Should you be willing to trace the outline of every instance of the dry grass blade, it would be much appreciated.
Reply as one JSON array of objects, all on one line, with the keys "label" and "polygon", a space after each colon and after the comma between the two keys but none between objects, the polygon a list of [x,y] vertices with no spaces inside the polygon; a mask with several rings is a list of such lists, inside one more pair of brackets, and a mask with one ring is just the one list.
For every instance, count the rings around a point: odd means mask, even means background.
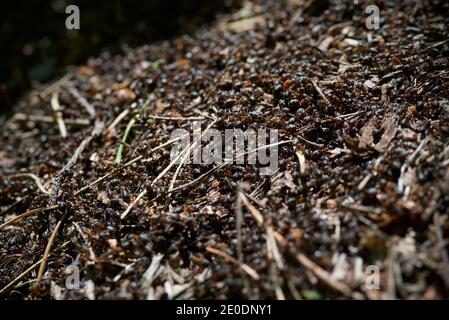
[{"label": "dry grass blade", "polygon": [[242,239],[242,227],[243,221],[242,204],[242,200],[240,188],[237,194],[235,206],[236,206],[236,227],[237,249],[237,258],[240,263],[243,263],[244,257],[243,258]]},{"label": "dry grass blade", "polygon": [[169,117],[159,116],[149,115],[148,118],[156,120],[160,120],[179,121],[202,121],[206,119],[203,117]]},{"label": "dry grass blade", "polygon": [[[270,275],[275,288],[275,293],[278,300],[285,300],[285,295],[282,290],[281,285],[279,279],[279,270],[282,270],[284,265],[281,258],[274,236],[273,228],[270,226],[266,228],[266,235],[267,253],[268,259],[270,262],[269,270],[270,268]],[[273,259],[276,262],[273,265]]]},{"label": "dry grass blade", "polygon": [[[219,170],[228,165],[232,163],[231,161],[226,161],[214,167],[205,173],[201,175],[197,178],[193,180],[175,188],[168,192],[169,193],[175,192],[175,191],[183,189],[192,185],[196,183],[212,173]],[[287,141],[283,141],[271,144],[257,148],[241,154],[236,157],[236,159],[243,157],[248,154],[256,152],[259,150],[261,150],[272,147],[284,144],[289,143],[295,142],[297,140],[285,140]]]},{"label": "dry grass blade", "polygon": [[43,259],[40,259],[35,263],[23,272],[17,277],[0,290],[0,296],[2,295],[14,287],[14,285],[18,282],[25,276],[34,269],[41,263]]},{"label": "dry grass blade", "polygon": [[268,226],[267,228],[266,226],[267,244],[268,248],[272,255],[272,257],[276,263],[277,266],[280,271],[284,268],[284,264],[278,247],[276,241],[275,233],[272,226]]},{"label": "dry grass blade", "polygon": [[[15,113],[11,118],[11,120],[18,121],[24,121],[39,122],[50,123],[54,123],[54,117],[48,116],[40,116],[32,115],[21,113]],[[75,120],[66,119],[64,122],[69,125],[82,126],[88,126],[90,123],[90,121],[86,119],[73,119]]]},{"label": "dry grass blade", "polygon": [[50,192],[53,199],[55,199],[59,190],[61,184],[64,178],[64,173],[72,168],[85,148],[95,136],[99,135],[103,129],[104,125],[101,121],[97,121],[93,130],[90,136],[84,139],[77,148],[72,156],[66,164],[57,174],[52,183]]},{"label": "dry grass blade", "polygon": [[189,147],[191,148],[187,148],[183,151],[180,153],[185,153],[180,162],[170,183],[168,191],[169,190],[170,192],[173,188],[178,175],[180,171],[182,166],[183,166],[187,159],[190,155],[190,152],[193,148],[194,144],[193,144]]},{"label": "dry grass blade", "polygon": [[147,191],[146,189],[142,191],[136,198],[128,207],[122,214],[120,217],[122,220],[126,218],[126,217],[133,208],[140,200],[146,193]]},{"label": "dry grass blade", "polygon": [[[80,189],[74,193],[74,196],[78,195],[97,184],[111,176],[117,172],[117,168],[112,172],[110,172],[106,174],[85,186]],[[183,135],[179,137],[168,141],[150,150],[149,153],[151,153],[158,150],[179,140],[185,137],[187,135]],[[142,161],[142,156],[138,156],[124,164],[124,167],[127,167],[141,160],[144,164],[144,162],[147,162],[151,159],[144,159]]]},{"label": "dry grass blade", "polygon": [[116,117],[108,127],[106,130],[106,132],[110,132],[119,124],[122,119],[126,117],[129,113],[130,112],[129,109],[125,109]]},{"label": "dry grass blade", "polygon": [[[158,150],[175,142],[182,139],[188,135],[189,134],[186,134],[170,140],[150,150],[149,153],[153,153],[153,152]],[[143,163],[147,162],[151,160],[151,158],[147,158],[147,159],[142,160]],[[132,161],[133,162],[138,159],[140,159],[143,157],[141,156],[140,156],[133,160]],[[127,165],[132,162],[131,161],[125,164],[126,165]]]},{"label": "dry grass blade", "polygon": [[70,73],[67,74],[52,84],[42,91],[38,93],[40,97],[44,98],[45,97],[53,93],[63,86],[65,84],[72,78],[72,74]]},{"label": "dry grass blade", "polygon": [[299,150],[295,152],[298,158],[300,167],[300,173],[303,174],[305,173],[306,169],[306,160],[303,152]]},{"label": "dry grass blade", "polygon": [[225,30],[231,30],[235,32],[246,32],[252,30],[256,27],[257,24],[261,24],[261,25],[265,23],[265,18],[262,16],[255,16],[228,23],[223,26],[224,31]]},{"label": "dry grass blade", "polygon": [[83,187],[74,193],[74,196],[78,195],[91,187],[95,185],[104,180],[113,174],[113,172],[111,172],[97,179],[91,183]]},{"label": "dry grass blade", "polygon": [[38,273],[37,280],[39,283],[42,279],[45,271],[46,263],[47,260],[52,246],[54,242],[56,236],[62,224],[64,217],[65,219],[65,214],[58,222],[55,227],[49,239],[41,261]]},{"label": "dry grass blade", "polygon": [[[100,121],[96,121],[93,129],[91,135],[84,139],[77,148],[72,156],[66,164],[57,174],[53,181],[51,189],[51,193],[52,201],[54,201],[57,197],[59,190],[64,178],[64,173],[72,168],[76,163],[79,157],[85,148],[95,136],[99,135],[102,131],[104,127],[104,123]],[[38,274],[37,281],[41,280],[45,271],[46,263],[49,254],[57,233],[60,228],[62,224],[66,214],[64,214],[58,222],[55,227],[48,241],[41,264],[39,270]]]},{"label": "dry grass blade", "polygon": [[73,223],[73,224],[83,239],[87,246],[89,251],[90,257],[93,263],[96,261],[96,257],[91,244],[89,240],[78,223],[74,222]]},{"label": "dry grass blade", "polygon": [[313,83],[312,84],[318,93],[328,105],[331,105],[330,101],[328,99],[324,94],[323,92],[315,81],[311,80],[309,80]]},{"label": "dry grass blade", "polygon": [[[165,175],[176,163],[183,155],[187,150],[190,150],[191,146],[188,146],[178,154],[163,171],[153,180],[151,184],[153,185]],[[189,154],[188,152],[187,154]]]},{"label": "dry grass blade", "polygon": [[17,223],[26,218],[35,214],[40,213],[46,211],[52,210],[58,207],[57,205],[52,205],[54,206],[51,206],[43,208],[39,208],[31,210],[28,211],[4,223],[0,225],[0,230],[9,225],[11,225]]},{"label": "dry grass blade", "polygon": [[331,274],[326,271],[319,266],[302,253],[297,253],[296,258],[300,264],[310,271],[321,281],[330,287],[334,289],[349,298],[360,299],[361,295],[353,292],[349,286],[342,282],[336,280],[332,278]]},{"label": "dry grass blade", "polygon": [[[159,180],[170,170],[173,165],[175,165],[178,160],[185,154],[184,158],[190,155],[191,150],[196,146],[196,143],[194,143],[188,146],[178,154],[164,170],[153,180],[152,185],[153,185]],[[215,119],[205,130],[201,135],[202,138],[206,132],[216,123]],[[173,188],[170,192],[174,190]],[[182,160],[181,163],[182,165]]]},{"label": "dry grass blade", "polygon": [[297,135],[298,138],[304,142],[305,142],[314,146],[321,148],[325,147],[324,146],[323,144],[319,144],[309,140],[305,138],[300,135]]},{"label": "dry grass blade", "polygon": [[61,107],[59,103],[59,95],[58,91],[54,91],[52,95],[51,100],[51,107],[54,113],[55,118],[59,128],[60,133],[62,138],[66,138],[67,136],[67,130],[62,116]]},{"label": "dry grass blade", "polygon": [[259,280],[260,278],[259,274],[253,269],[246,264],[240,262],[236,259],[228,254],[218,249],[210,247],[207,247],[206,250],[211,253],[215,255],[219,256],[232,263],[237,265],[244,271],[252,278],[255,280]]},{"label": "dry grass blade", "polygon": [[180,190],[189,186],[193,185],[201,180],[205,177],[229,164],[227,163],[226,162],[216,166],[209,170],[205,173],[201,175],[197,178],[184,184],[180,186],[176,187],[166,193],[172,193],[178,190]]},{"label": "dry grass blade", "polygon": [[126,141],[131,130],[137,120],[138,117],[141,111],[142,112],[149,104],[150,100],[148,98],[142,105],[139,109],[138,111],[131,119],[128,123],[123,136],[121,142],[117,151],[116,160],[117,163],[120,163],[122,160],[122,156],[126,142]]},{"label": "dry grass blade", "polygon": [[68,89],[69,92],[82,107],[84,107],[90,116],[91,118],[95,118],[96,114],[95,109],[86,99],[85,97],[81,95],[79,91],[73,86],[69,86]]},{"label": "dry grass blade", "polygon": [[[168,190],[169,192],[173,190],[174,184],[176,180],[180,170],[182,166],[186,161],[190,155],[192,150],[197,146],[197,142],[194,142],[180,153],[180,155],[184,154],[180,162],[172,179]],[[201,139],[205,133],[209,130],[216,121],[213,121],[206,129],[201,135]]]},{"label": "dry grass blade", "polygon": [[8,178],[15,178],[24,177],[28,177],[34,180],[39,190],[48,195],[50,194],[44,187],[40,181],[39,176],[38,178],[35,174],[29,173],[19,173],[9,176],[5,177]]},{"label": "dry grass blade", "polygon": [[448,253],[446,249],[447,243],[446,243],[441,225],[440,218],[438,211],[435,211],[433,218],[435,219],[433,219],[437,241],[437,245],[440,253],[442,263],[441,264],[441,272],[445,285],[449,287],[449,257]]},{"label": "dry grass blade", "polygon": [[259,226],[263,226],[264,220],[263,216],[248,200],[245,195],[241,192],[240,193],[240,197],[243,203],[248,210],[252,215],[255,220]]},{"label": "dry grass blade", "polygon": [[279,171],[279,167],[272,175],[268,176],[253,190],[249,196],[253,198],[256,198],[264,186],[277,174],[278,174]]}]

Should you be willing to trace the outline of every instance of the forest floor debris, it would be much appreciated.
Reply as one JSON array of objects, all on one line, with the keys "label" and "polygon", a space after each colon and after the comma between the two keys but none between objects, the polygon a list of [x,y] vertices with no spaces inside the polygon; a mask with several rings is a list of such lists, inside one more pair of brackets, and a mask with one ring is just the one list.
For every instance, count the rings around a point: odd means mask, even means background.
[{"label": "forest floor debris", "polygon": [[[343,298],[368,299],[391,298],[449,298],[448,275],[449,197],[449,57],[447,1],[433,1],[425,6],[416,6],[414,1],[379,2],[381,25],[378,31],[365,28],[364,2],[310,1],[304,8],[301,1],[247,1],[241,12],[225,16],[213,27],[202,28],[192,35],[130,49],[117,56],[93,58],[58,81],[29,94],[17,104],[14,115],[4,123],[0,136],[0,294],[6,299],[148,299],[203,298],[300,299]],[[170,151],[177,139],[171,139],[171,132],[202,120],[206,129],[276,129],[279,133],[279,167],[270,177],[260,175],[257,165],[224,163],[216,166],[172,161]],[[79,269],[80,290],[65,288],[68,266]]]}]

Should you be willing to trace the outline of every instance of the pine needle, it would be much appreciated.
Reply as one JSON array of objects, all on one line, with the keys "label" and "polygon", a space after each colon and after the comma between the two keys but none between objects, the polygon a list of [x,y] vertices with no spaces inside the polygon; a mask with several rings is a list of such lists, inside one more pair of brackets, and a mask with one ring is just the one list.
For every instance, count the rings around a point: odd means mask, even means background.
[{"label": "pine needle", "polygon": [[0,230],[9,225],[14,224],[19,222],[25,218],[35,214],[54,209],[58,207],[57,205],[53,205],[53,206],[42,208],[33,209],[26,212],[4,223],[0,225]]},{"label": "pine needle", "polygon": [[40,259],[17,277],[0,290],[0,296],[6,292],[10,289],[25,276],[39,265],[42,261],[42,259]]}]

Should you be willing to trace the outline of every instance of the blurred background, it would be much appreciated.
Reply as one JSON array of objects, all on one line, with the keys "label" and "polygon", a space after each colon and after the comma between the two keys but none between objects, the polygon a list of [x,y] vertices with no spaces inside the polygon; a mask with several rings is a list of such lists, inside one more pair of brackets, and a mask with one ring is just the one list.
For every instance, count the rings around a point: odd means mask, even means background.
[{"label": "blurred background", "polygon": [[[93,1],[83,0],[14,0],[2,2],[0,13],[0,116],[7,115],[17,99],[29,89],[33,81],[44,82],[52,80],[63,74],[66,66],[84,63],[89,56],[96,56],[105,50],[114,53],[120,52],[120,46],[127,45],[133,47],[164,39],[170,38],[180,34],[191,33],[201,25],[212,22],[219,14],[225,13],[238,7],[240,0],[97,0]],[[65,26],[66,17],[70,16],[64,12],[69,4],[77,5],[80,10],[80,20],[81,28],[77,30],[67,30]]]}]

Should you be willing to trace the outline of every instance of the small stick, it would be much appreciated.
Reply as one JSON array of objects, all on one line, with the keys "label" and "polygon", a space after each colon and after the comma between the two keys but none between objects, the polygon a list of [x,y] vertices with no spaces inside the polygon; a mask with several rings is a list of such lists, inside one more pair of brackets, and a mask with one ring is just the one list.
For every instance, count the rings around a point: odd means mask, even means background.
[{"label": "small stick", "polygon": [[236,201],[236,226],[237,248],[237,258],[240,263],[243,263],[244,257],[243,258],[242,241],[242,226],[243,222],[242,203],[242,198],[240,190],[239,190],[237,194]]},{"label": "small stick", "polygon": [[272,226],[267,226],[266,229],[267,241],[267,245],[271,252],[272,252],[272,256],[277,265],[278,269],[281,270],[284,268],[284,264],[276,242],[276,237],[275,232]]},{"label": "small stick", "polygon": [[218,170],[224,167],[230,163],[225,162],[209,170],[205,173],[201,175],[197,178],[182,185],[174,188],[166,193],[170,193],[169,194],[181,189],[185,188],[192,185],[201,180],[205,177],[209,175],[213,172]]},{"label": "small stick", "polygon": [[[175,188],[168,192],[166,193],[171,193],[176,191],[187,187],[194,184],[210,174],[215,171],[219,170],[227,165],[233,163],[228,160],[221,164],[216,166],[208,171],[197,178],[182,185]],[[254,149],[241,154],[237,156],[235,160],[236,160],[248,154],[253,153],[259,150],[260,150],[283,144],[295,142],[297,140],[285,140],[287,141],[283,141],[271,144]]]},{"label": "small stick", "polygon": [[311,79],[310,80],[312,83],[314,87],[318,93],[328,105],[331,105],[330,101],[327,98],[319,87],[317,83]]},{"label": "small stick", "polygon": [[[177,177],[182,166],[190,155],[191,151],[197,146],[197,142],[194,142],[188,147],[184,149],[181,153],[181,154],[185,153],[178,166],[172,179],[169,187],[169,191],[171,191],[173,188]],[[200,137],[201,139],[204,135],[212,126],[217,121],[213,121],[205,130],[201,135]]]},{"label": "small stick", "polygon": [[45,271],[46,264],[51,248],[53,244],[58,231],[62,224],[64,217],[65,219],[65,213],[58,222],[49,238],[43,257],[42,257],[39,269],[37,278],[37,282],[41,281]]},{"label": "small stick", "polygon": [[256,198],[249,194],[244,191],[242,191],[243,195],[256,204],[260,207],[265,207],[265,205],[257,199]]},{"label": "small stick", "polygon": [[[50,123],[54,123],[54,117],[48,116],[43,116],[29,115],[22,113],[17,113],[12,116],[11,120],[22,121],[41,122]],[[88,126],[90,123],[90,121],[86,119],[73,119],[75,120],[66,119],[64,124],[83,126]]]},{"label": "small stick", "polygon": [[[236,207],[235,212],[236,218],[235,216],[236,222],[236,238],[237,242],[236,246],[237,254],[237,258],[240,264],[244,264],[244,257],[242,243],[242,232],[243,218],[242,205],[241,190],[241,186],[237,184],[237,192],[235,205]],[[250,284],[244,273],[242,275],[245,290],[249,295],[250,289]]]},{"label": "small stick", "polygon": [[273,228],[270,226],[266,228],[266,235],[267,255],[270,262],[270,275],[275,288],[275,293],[278,300],[285,300],[285,294],[284,294],[279,281],[279,270],[283,270],[283,264],[282,260],[274,235]]},{"label": "small stick", "polygon": [[170,183],[169,187],[169,191],[173,189],[175,182],[182,166],[190,155],[190,153],[193,148],[195,144],[195,143],[191,145],[190,148],[187,148],[183,151],[180,153],[184,153],[185,151],[185,154],[181,160]]},{"label": "small stick", "polygon": [[94,264],[95,260],[96,262],[96,257],[91,244],[87,237],[84,233],[81,228],[76,222],[72,222],[75,227],[80,234],[89,250],[90,256],[90,258]]},{"label": "small stick", "polygon": [[151,119],[157,120],[161,120],[178,121],[202,121],[206,119],[203,117],[169,117],[159,116],[149,115],[148,117]]},{"label": "small stick", "polygon": [[262,226],[264,222],[264,220],[263,216],[248,200],[245,195],[241,192],[240,193],[240,197],[243,203],[248,210],[252,215],[254,219],[260,227],[261,226]]},{"label": "small stick", "polygon": [[428,137],[426,137],[426,138],[422,140],[420,144],[413,153],[409,156],[407,158],[403,165],[401,167],[401,172],[400,176],[398,180],[398,191],[402,193],[404,190],[404,181],[406,170],[409,167],[413,164],[420,153],[428,141]]},{"label": "small stick", "polygon": [[255,280],[259,280],[260,277],[258,273],[253,269],[246,264],[240,262],[236,259],[228,254],[218,249],[211,247],[207,247],[206,250],[211,253],[215,255],[219,256],[232,263],[237,265],[251,277]]},{"label": "small stick", "polygon": [[69,93],[73,96],[80,105],[86,109],[91,118],[95,118],[96,116],[95,108],[87,101],[85,97],[81,95],[79,91],[73,86],[69,86],[68,89]]},{"label": "small stick", "polygon": [[372,174],[370,173],[368,173],[361,181],[358,185],[357,188],[359,191],[363,190],[370,180],[372,178]]},{"label": "small stick", "polygon": [[116,172],[110,172],[105,175],[97,179],[91,183],[83,187],[74,193],[74,197],[75,196],[83,192],[89,188],[100,182],[104,180],[115,173]]},{"label": "small stick", "polygon": [[33,214],[40,213],[46,211],[48,211],[54,209],[58,207],[58,205],[54,205],[52,206],[51,206],[43,208],[39,208],[30,210],[14,218],[0,225],[0,230],[9,225],[17,223],[26,218],[33,215]]},{"label": "small stick", "polygon": [[[185,152],[186,152],[186,155],[189,156],[191,151],[196,145],[196,143],[193,143],[185,148],[182,152],[180,152],[170,164],[153,180],[152,185],[153,185],[169,171],[170,169]],[[205,130],[201,135],[200,138],[202,138],[207,131],[215,124],[217,120],[214,120]]]},{"label": "small stick", "polygon": [[[265,224],[264,218],[262,214],[247,200],[246,196],[245,196],[242,191],[242,201],[245,206],[248,210],[253,216],[259,227],[263,227]],[[287,240],[278,232],[273,230],[273,235],[277,242],[279,242],[282,246],[286,246],[287,244]]]},{"label": "small stick", "polygon": [[371,207],[357,204],[349,204],[347,205],[343,204],[342,206],[349,209],[356,210],[361,212],[377,214],[381,214],[382,212],[382,210],[378,208]]},{"label": "small stick", "polygon": [[55,116],[59,129],[62,138],[66,138],[67,136],[67,132],[65,124],[62,116],[61,107],[59,103],[59,98],[58,100],[59,95],[58,91],[54,91],[52,95],[51,100],[51,106]]},{"label": "small stick", "polygon": [[324,146],[323,144],[319,144],[306,139],[306,138],[303,137],[299,135],[297,135],[298,138],[307,143],[315,146],[321,148],[325,147]]},{"label": "small stick", "polygon": [[346,119],[351,118],[363,113],[362,111],[357,111],[352,113],[340,115],[335,118],[342,119]]},{"label": "small stick", "polygon": [[35,182],[38,188],[44,193],[48,195],[49,195],[49,193],[43,186],[40,181],[39,176],[38,178],[35,174],[29,173],[18,173],[10,176],[6,176],[6,178],[10,178],[27,177],[32,178]]},{"label": "small stick", "polygon": [[[160,149],[177,141],[189,135],[187,133],[176,138],[170,140],[150,150],[149,153],[151,153]],[[126,165],[131,164],[138,160],[142,158],[142,156],[140,156],[132,160],[125,164]],[[144,163],[150,161],[150,157],[141,161]]]},{"label": "small stick", "polygon": [[60,88],[60,87],[66,83],[71,79],[72,75],[70,72],[63,77],[58,80],[39,93],[39,96],[43,98],[48,95],[54,92]]},{"label": "small stick", "polygon": [[[361,296],[353,292],[351,288],[344,283],[338,281],[333,279],[330,274],[301,253],[298,253],[294,255],[298,261],[305,267],[315,274],[315,276],[325,283],[331,287],[344,294],[345,296],[357,299],[359,299]],[[274,238],[281,246],[285,248],[288,244],[286,239],[280,234],[277,231],[273,230],[272,226],[266,226],[267,235],[269,235],[273,242]],[[278,265],[278,268],[282,268],[283,265],[281,257],[277,246],[273,246],[273,243],[270,244],[273,250],[273,257]],[[247,206],[248,210],[254,215],[253,216],[260,226],[264,225],[263,216],[259,213],[254,214],[254,212],[258,210],[253,207],[252,208]],[[245,201],[242,202],[246,205]]]},{"label": "small stick", "polygon": [[252,17],[246,18],[232,22],[226,23],[221,27],[225,30],[229,30],[240,33],[241,32],[246,32],[254,29],[257,24],[261,24],[261,25],[265,23],[265,19],[262,15],[258,15]]},{"label": "small stick", "polygon": [[130,109],[125,109],[116,117],[108,127],[106,130],[106,132],[109,132],[113,130],[121,120],[127,116],[130,111],[128,110]]},{"label": "small stick", "polygon": [[122,220],[126,218],[126,217],[132,209],[145,194],[146,194],[147,190],[148,189],[146,189],[142,191],[136,198],[128,207],[122,214],[120,217]]},{"label": "small stick", "polygon": [[263,187],[265,185],[279,172],[279,167],[273,174],[267,177],[253,190],[249,196],[255,198]]},{"label": "small stick", "polygon": [[85,148],[95,136],[99,135],[103,129],[104,125],[101,121],[97,121],[91,135],[84,139],[77,148],[72,156],[66,164],[56,175],[52,183],[51,190],[51,197],[56,198],[59,189],[62,182],[64,178],[64,173],[72,168],[76,163],[79,157]]},{"label": "small stick", "polygon": [[18,282],[27,274],[37,267],[42,261],[44,259],[40,259],[35,263],[23,272],[17,277],[0,290],[0,296],[6,292],[11,288]]},{"label": "small stick", "polygon": [[319,279],[330,287],[336,290],[344,295],[344,296],[357,299],[360,298],[359,295],[355,294],[349,286],[342,282],[336,280],[332,278],[330,274],[315,263],[302,253],[297,253],[296,258],[300,264],[304,266],[305,268],[309,270]]},{"label": "small stick", "polygon": [[[190,149],[190,146],[188,146],[178,154],[164,170],[152,181],[151,185],[153,185],[165,175],[178,160],[178,159],[182,157],[182,156],[186,150]],[[189,154],[189,153],[190,152],[186,153]]]},{"label": "small stick", "polygon": [[[75,196],[83,192],[93,186],[104,180],[112,175],[116,173],[117,169],[116,169],[112,172],[110,172],[101,177],[97,179],[91,183],[83,187],[74,193],[74,197]],[[188,135],[186,134],[176,138],[168,141],[154,148],[149,151],[150,153],[162,148],[176,141],[181,139],[186,136]],[[140,155],[124,164],[124,167],[127,167],[138,161],[144,158]],[[150,159],[145,159],[141,161],[144,162],[148,162],[149,160]]]}]

